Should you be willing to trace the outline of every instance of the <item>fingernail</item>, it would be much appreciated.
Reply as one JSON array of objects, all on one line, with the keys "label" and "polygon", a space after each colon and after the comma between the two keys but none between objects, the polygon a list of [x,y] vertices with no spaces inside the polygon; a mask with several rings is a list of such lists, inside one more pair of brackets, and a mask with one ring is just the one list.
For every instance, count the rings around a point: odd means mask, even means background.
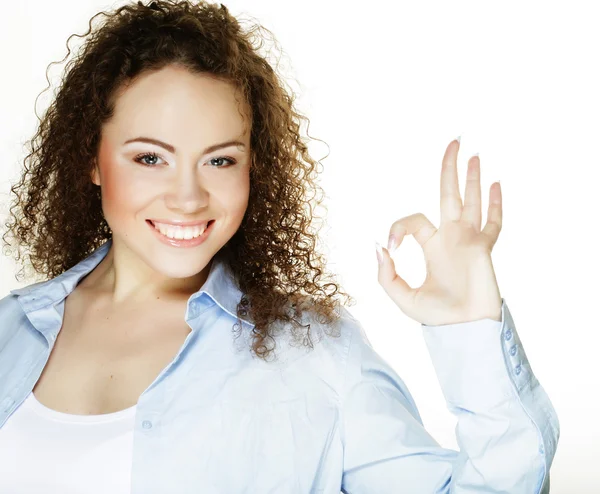
[{"label": "fingernail", "polygon": [[396,237],[392,234],[390,234],[388,242],[388,250],[391,254],[394,251],[397,246],[396,241],[397,243]]},{"label": "fingernail", "polygon": [[458,136],[456,139],[460,144],[461,137],[462,136]]},{"label": "fingernail", "polygon": [[378,242],[375,242],[377,259],[379,264],[382,264],[383,259],[382,254],[382,248]]}]

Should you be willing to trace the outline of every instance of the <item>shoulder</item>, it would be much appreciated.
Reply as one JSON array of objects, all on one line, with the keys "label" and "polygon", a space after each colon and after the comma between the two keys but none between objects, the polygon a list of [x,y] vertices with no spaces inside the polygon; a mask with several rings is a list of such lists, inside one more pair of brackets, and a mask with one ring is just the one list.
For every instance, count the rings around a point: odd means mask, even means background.
[{"label": "shoulder", "polygon": [[[347,309],[341,306],[335,309],[337,318],[331,323],[327,324],[320,312],[311,304],[304,303],[298,316],[291,316],[292,321],[278,320],[270,324],[269,333],[269,339],[272,350],[268,358],[268,363],[254,359],[258,365],[267,369],[283,371],[287,370],[292,371],[303,369],[309,374],[313,372],[321,372],[336,373],[342,375],[350,353],[350,346],[353,341],[363,341],[364,332],[360,324]],[[251,331],[246,331],[243,345],[249,345],[251,341]]]},{"label": "shoulder", "polygon": [[306,306],[296,324],[286,323],[278,326],[276,333],[276,359],[271,365],[277,368],[304,372],[308,374],[318,374],[317,378],[327,381],[334,390],[341,393],[347,374],[354,375],[357,368],[365,358],[371,358],[373,351],[362,324],[355,318],[347,308],[341,306],[336,309],[336,320],[330,324],[326,324],[322,316],[311,307]]},{"label": "shoulder", "polygon": [[318,316],[311,312],[308,316],[309,321],[315,323],[315,328],[319,341],[323,346],[325,351],[341,365],[344,369],[348,365],[355,349],[359,349],[364,345],[371,346],[366,335],[363,325],[360,322],[346,307],[340,306],[337,310],[338,318],[332,326],[326,328],[323,324],[318,322]]},{"label": "shoulder", "polygon": [[8,294],[0,299],[0,351],[4,348],[9,340],[26,324],[27,316],[23,307],[22,299],[27,299],[30,292],[37,287],[46,283],[44,280],[40,282],[32,283],[23,287],[13,290]]},{"label": "shoulder", "polygon": [[331,324],[326,324],[323,317],[312,304],[307,303],[302,306],[301,316],[295,319],[296,323],[287,322],[282,324],[276,324],[277,328],[278,350],[293,360],[316,353],[322,358],[326,355],[336,360],[336,362],[343,365],[347,361],[350,351],[350,346],[353,341],[366,341],[366,336],[362,326],[358,320],[352,315],[348,309],[341,305],[335,308],[336,319]]},{"label": "shoulder", "polygon": [[[10,293],[1,299],[0,297],[0,320],[3,323],[7,320],[7,318],[13,317],[15,312],[20,312],[16,309],[21,309],[18,300],[18,294]],[[0,328],[6,325],[1,323]]]},{"label": "shoulder", "polygon": [[0,351],[17,331],[25,317],[26,317],[18,301],[18,296],[11,293],[0,299]]}]

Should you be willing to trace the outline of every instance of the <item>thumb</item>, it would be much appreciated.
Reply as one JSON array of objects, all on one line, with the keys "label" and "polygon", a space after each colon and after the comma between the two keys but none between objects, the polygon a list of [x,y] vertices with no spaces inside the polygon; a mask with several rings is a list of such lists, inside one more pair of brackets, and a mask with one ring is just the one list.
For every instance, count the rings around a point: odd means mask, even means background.
[{"label": "thumb", "polygon": [[376,242],[376,246],[378,261],[378,281],[385,291],[400,308],[409,307],[409,301],[414,298],[415,290],[412,288],[396,273],[395,264],[387,248],[383,248],[380,244]]}]

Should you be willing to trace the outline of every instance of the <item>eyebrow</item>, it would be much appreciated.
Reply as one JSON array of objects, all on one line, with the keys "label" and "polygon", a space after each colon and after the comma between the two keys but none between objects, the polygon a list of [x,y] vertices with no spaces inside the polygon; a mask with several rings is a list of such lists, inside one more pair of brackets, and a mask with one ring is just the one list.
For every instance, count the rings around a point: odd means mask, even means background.
[{"label": "eyebrow", "polygon": [[[129,143],[136,142],[143,142],[153,144],[162,147],[168,151],[172,153],[176,153],[175,147],[171,145],[156,139],[145,137],[137,137],[132,139],[125,141],[124,145]],[[231,146],[237,146],[242,148],[242,150],[245,149],[245,144],[240,141],[236,140],[230,140],[225,142],[212,145],[206,148],[203,152],[203,154],[207,154],[219,149]]]}]

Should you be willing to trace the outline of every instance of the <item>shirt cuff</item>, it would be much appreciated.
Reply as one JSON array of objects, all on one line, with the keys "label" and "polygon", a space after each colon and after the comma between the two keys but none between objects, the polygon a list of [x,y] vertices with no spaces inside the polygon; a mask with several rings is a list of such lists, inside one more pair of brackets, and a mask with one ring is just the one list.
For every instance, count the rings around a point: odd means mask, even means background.
[{"label": "shirt cuff", "polygon": [[422,325],[424,338],[443,393],[450,411],[456,408],[465,409],[473,412],[488,410],[505,401],[516,397],[518,393],[529,381],[532,375],[530,366],[504,298],[502,298],[502,320],[485,319],[463,323],[434,326]]}]

